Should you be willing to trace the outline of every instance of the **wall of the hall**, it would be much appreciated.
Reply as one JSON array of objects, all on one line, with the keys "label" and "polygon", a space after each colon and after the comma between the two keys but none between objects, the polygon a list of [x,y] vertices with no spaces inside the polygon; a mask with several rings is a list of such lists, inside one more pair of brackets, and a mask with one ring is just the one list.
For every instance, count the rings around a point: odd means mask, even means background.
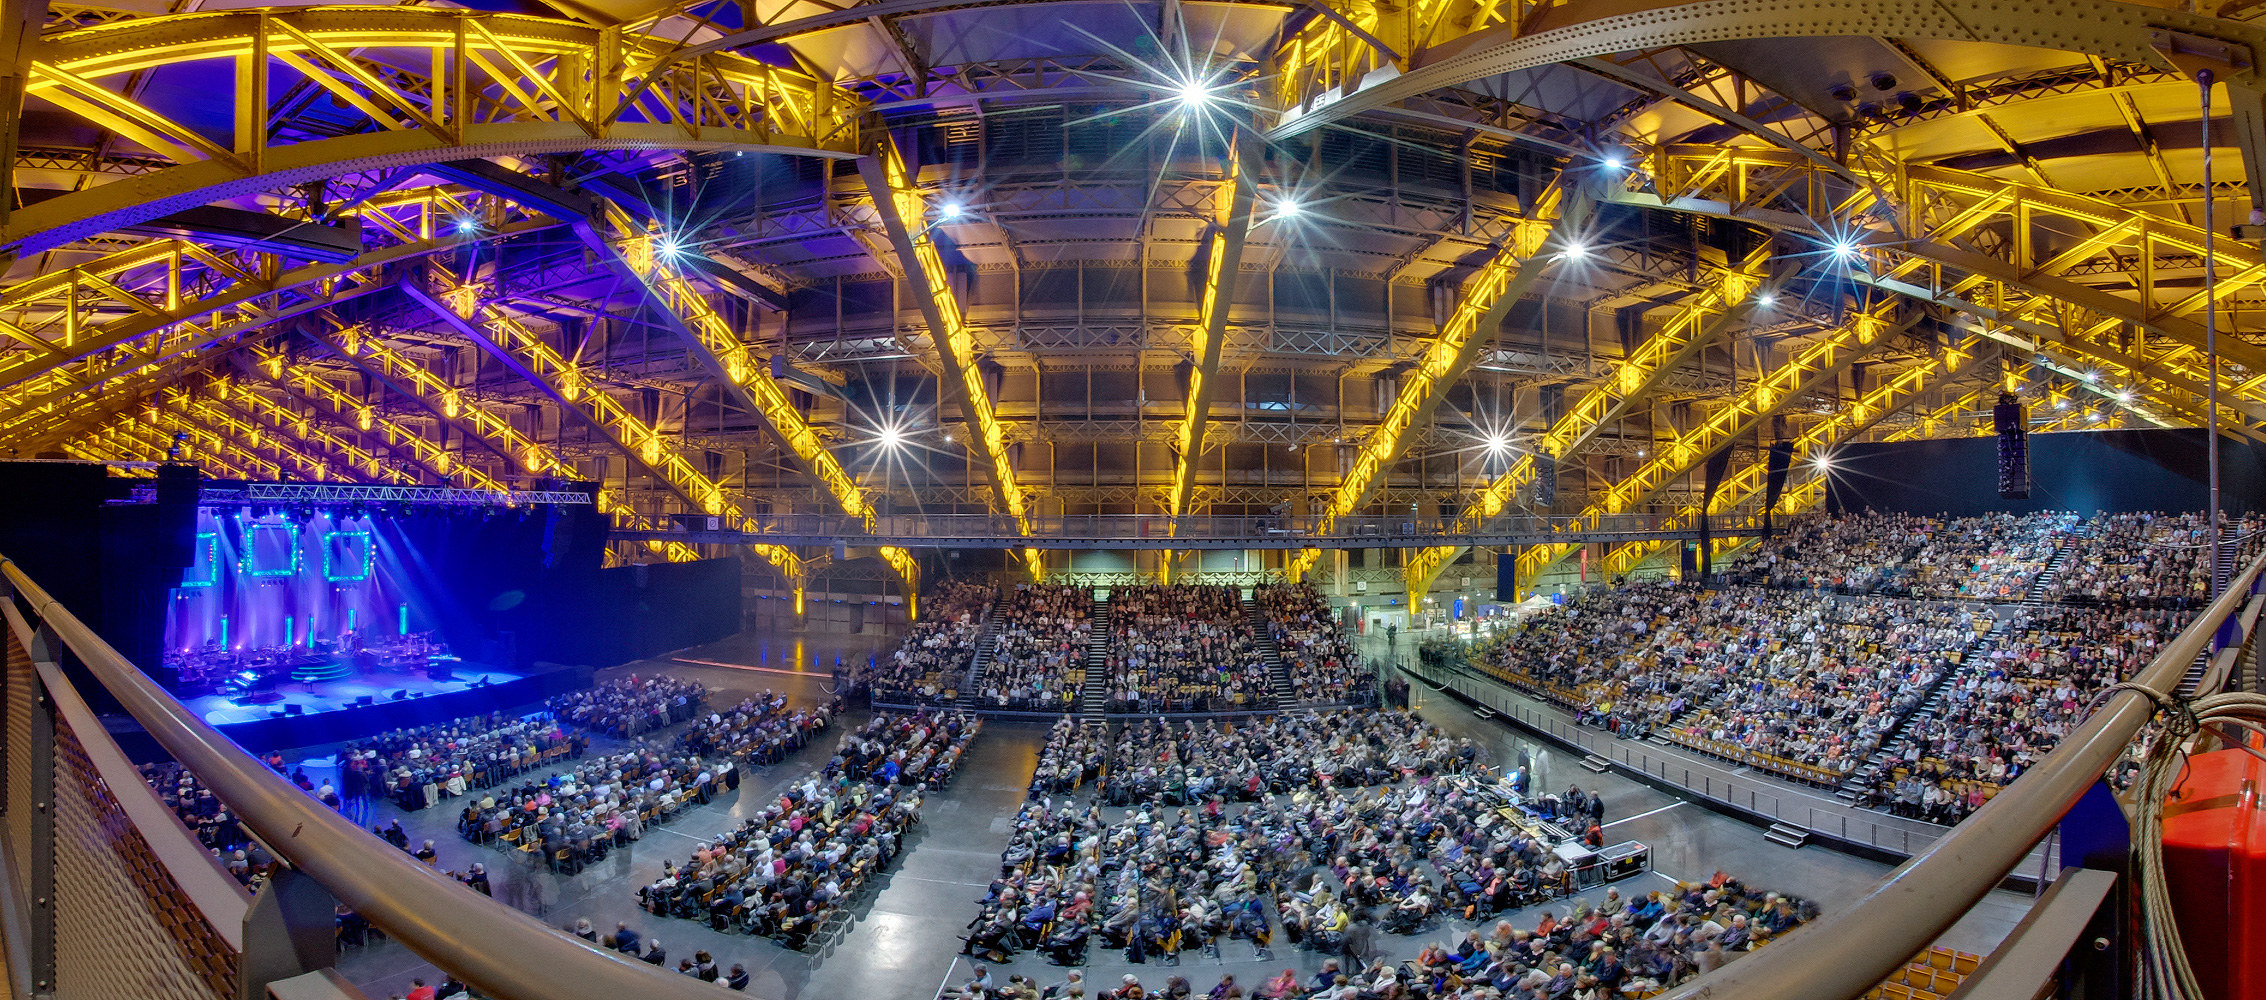
[{"label": "wall of the hall", "polygon": [[[1849,445],[1835,451],[1829,473],[1828,507],[1835,511],[1866,509],[1961,516],[1997,511],[2073,510],[2080,513],[2202,510],[2206,505],[2207,460],[2204,431],[2197,429],[2148,429],[2042,434],[2029,437],[2031,490],[2028,500],[2001,499],[1996,490],[1998,445],[1995,436]],[[2266,449],[2219,438],[2223,505],[2236,512],[2266,509]]]}]

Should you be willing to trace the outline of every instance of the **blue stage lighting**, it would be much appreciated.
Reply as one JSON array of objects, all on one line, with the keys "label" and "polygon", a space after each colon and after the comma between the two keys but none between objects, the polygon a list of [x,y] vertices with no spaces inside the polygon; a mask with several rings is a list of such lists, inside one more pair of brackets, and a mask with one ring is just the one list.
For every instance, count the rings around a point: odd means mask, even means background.
[{"label": "blue stage lighting", "polygon": [[217,533],[209,532],[199,532],[196,536],[204,551],[203,563],[205,572],[203,579],[184,578],[181,587],[209,587],[216,584],[219,572],[217,561]]},{"label": "blue stage lighting", "polygon": [[370,578],[374,562],[374,548],[369,531],[332,531],[324,534],[323,547],[325,580],[332,582],[361,582]]},{"label": "blue stage lighting", "polygon": [[[300,570],[299,526],[291,521],[256,522],[245,527],[241,564],[242,571],[248,576],[267,578],[294,576]],[[261,566],[255,555],[258,548],[257,539],[262,531],[287,531],[288,563],[283,567]]]}]

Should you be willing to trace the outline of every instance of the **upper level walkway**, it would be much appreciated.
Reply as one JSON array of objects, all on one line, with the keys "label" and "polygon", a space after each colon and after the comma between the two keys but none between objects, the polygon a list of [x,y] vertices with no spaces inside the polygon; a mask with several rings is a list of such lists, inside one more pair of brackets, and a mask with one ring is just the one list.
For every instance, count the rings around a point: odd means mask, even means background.
[{"label": "upper level walkway", "polygon": [[676,530],[638,530],[618,525],[611,535],[617,539],[733,544],[828,545],[975,548],[1116,549],[1295,549],[1507,546],[1584,542],[1623,542],[1698,538],[1696,527],[1672,526],[1670,515],[1631,514],[1588,518],[1520,516],[1498,518],[1478,530],[1460,529],[1455,520],[1421,516],[1347,517],[1326,523],[1311,517],[1105,514],[1033,517],[1029,534],[1008,516],[976,514],[879,515],[870,526],[860,519],[840,515],[786,514],[750,516],[750,530],[726,530],[722,518],[683,518]]}]

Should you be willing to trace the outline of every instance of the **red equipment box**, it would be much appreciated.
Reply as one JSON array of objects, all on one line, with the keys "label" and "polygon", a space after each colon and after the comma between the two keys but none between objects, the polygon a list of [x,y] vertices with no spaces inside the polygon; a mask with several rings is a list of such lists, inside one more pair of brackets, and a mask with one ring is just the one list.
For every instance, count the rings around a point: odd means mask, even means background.
[{"label": "red equipment box", "polygon": [[2173,902],[2189,960],[2208,1000],[2266,1000],[2266,816],[2261,816],[2261,787],[2266,784],[2266,763],[2232,748],[2191,757],[2187,772],[2167,801],[2164,813],[2164,856]]}]

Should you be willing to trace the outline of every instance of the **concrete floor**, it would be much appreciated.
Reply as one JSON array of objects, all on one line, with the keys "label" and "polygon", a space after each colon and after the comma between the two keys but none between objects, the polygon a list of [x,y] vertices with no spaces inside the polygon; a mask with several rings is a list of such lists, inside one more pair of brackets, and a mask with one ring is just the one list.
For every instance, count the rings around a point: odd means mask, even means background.
[{"label": "concrete floor", "polygon": [[[738,792],[697,809],[580,875],[561,877],[457,838],[450,805],[405,815],[381,801],[364,825],[400,816],[414,841],[433,838],[445,870],[486,863],[499,899],[562,927],[585,917],[604,933],[620,920],[665,943],[671,961],[706,949],[726,968],[741,962],[754,974],[748,995],[780,1000],[856,997],[878,1000],[932,1000],[942,987],[967,980],[973,968],[957,954],[965,923],[973,917],[1007,840],[1007,826],[1022,800],[1046,727],[994,722],[975,740],[951,789],[929,798],[921,828],[876,893],[854,909],[855,923],[835,948],[816,956],[789,952],[763,939],[709,931],[704,924],[652,916],[636,907],[636,889],[656,878],[665,861],[687,859],[699,839],[736,825],[774,790],[826,760],[837,737],[831,734],[788,762],[751,774]],[[1416,707],[1449,733],[1478,740],[1498,767],[1529,761],[1540,788],[1577,784],[1606,798],[1609,838],[1639,840],[1653,847],[1656,873],[1619,884],[1624,894],[1726,870],[1754,884],[1815,899],[1828,911],[1853,904],[1889,867],[1817,847],[1791,851],[1762,840],[1762,830],[1625,778],[1589,772],[1570,757],[1497,721],[1482,720],[1449,699],[1430,695]],[[661,669],[703,681],[721,704],[764,689],[783,691],[797,705],[822,701],[834,657],[858,659],[896,644],[887,636],[744,634],[711,646],[601,672],[602,678]],[[1095,949],[1089,954],[1088,980],[1101,988],[1130,970],[1154,988],[1172,974],[1186,975],[1200,993],[1228,972],[1248,987],[1287,967],[1308,976],[1321,965],[1319,956],[1278,946],[1271,961],[1259,962],[1247,942],[1227,942],[1219,958],[1187,954],[1178,968],[1125,965],[1120,954]],[[384,941],[341,955],[340,971],[376,998],[402,995],[415,975],[437,983],[437,972],[396,944]],[[2019,920],[2030,902],[2025,894],[1995,893],[1938,942],[1963,951],[1986,953]],[[1452,940],[1464,925],[1448,922],[1417,936],[1381,940],[1394,958],[1413,956],[1427,940]],[[1065,973],[1031,952],[995,969],[998,979],[1016,971],[1047,984]],[[1510,915],[1515,923],[1531,924],[1539,912]]]}]

